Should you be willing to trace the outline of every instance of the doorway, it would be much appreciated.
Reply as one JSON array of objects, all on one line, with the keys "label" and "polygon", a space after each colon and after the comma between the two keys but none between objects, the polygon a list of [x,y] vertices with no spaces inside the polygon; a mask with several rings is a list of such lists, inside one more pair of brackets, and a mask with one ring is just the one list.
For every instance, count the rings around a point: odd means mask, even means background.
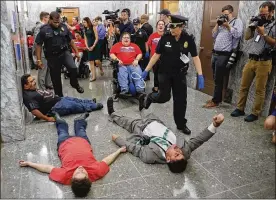
[{"label": "doorway", "polygon": [[161,9],[166,9],[170,10],[171,13],[174,14],[172,13],[177,13],[179,10],[179,1],[161,1]]},{"label": "doorway", "polygon": [[62,15],[62,16],[66,16],[68,20],[68,24],[70,24],[71,26],[72,22],[72,18],[77,16],[78,18],[79,16],[79,8],[77,7],[63,7],[62,9],[61,7]]},{"label": "doorway", "polygon": [[[214,41],[212,37],[212,30],[216,24],[216,19],[221,13],[221,8],[227,5],[232,5],[234,9],[233,16],[237,16],[239,5],[239,1],[204,1],[204,10],[203,19],[202,30],[200,48],[200,52],[199,56],[202,64],[202,68],[205,80],[205,87],[202,91],[207,94],[212,95],[213,95],[214,87],[213,72],[212,68],[211,63],[213,44]],[[227,80],[230,77],[226,77]]]}]

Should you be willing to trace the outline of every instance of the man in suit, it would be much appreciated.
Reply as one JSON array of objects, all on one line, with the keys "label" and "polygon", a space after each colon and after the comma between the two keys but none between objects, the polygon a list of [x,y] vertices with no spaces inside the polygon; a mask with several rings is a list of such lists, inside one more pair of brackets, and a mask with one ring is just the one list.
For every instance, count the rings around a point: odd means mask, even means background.
[{"label": "man in suit", "polygon": [[176,138],[175,134],[165,126],[163,122],[151,113],[143,119],[134,119],[127,117],[118,115],[114,110],[113,105],[113,99],[110,97],[107,101],[108,114],[113,122],[127,130],[131,133],[131,136],[125,140],[118,135],[113,134],[112,139],[119,147],[126,146],[127,151],[140,158],[143,162],[151,164],[158,163],[167,163],[168,166],[171,172],[176,173],[181,173],[186,169],[187,161],[190,157],[191,153],[205,142],[209,140],[216,132],[217,127],[221,125],[224,120],[224,116],[221,114],[214,116],[211,125],[196,136],[187,141],[182,138]]}]

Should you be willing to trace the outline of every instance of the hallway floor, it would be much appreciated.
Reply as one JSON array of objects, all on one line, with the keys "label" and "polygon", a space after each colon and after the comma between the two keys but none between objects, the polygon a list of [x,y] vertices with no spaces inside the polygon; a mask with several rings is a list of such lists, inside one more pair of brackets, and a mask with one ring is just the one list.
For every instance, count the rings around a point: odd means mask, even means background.
[{"label": "hallway floor", "polygon": [[[192,136],[206,128],[211,122],[213,116],[217,113],[224,113],[225,121],[212,138],[193,153],[186,170],[184,174],[172,174],[166,165],[153,165],[145,164],[136,157],[128,153],[122,155],[111,165],[110,172],[102,179],[92,184],[92,188],[88,198],[205,198],[232,198],[251,198],[255,199],[268,198],[275,199],[275,146],[271,142],[271,132],[263,129],[263,118],[253,123],[247,123],[241,118],[231,118],[230,113],[234,107],[224,103],[219,108],[208,110],[201,107],[210,97],[200,92],[188,88],[188,106],[187,110],[188,126],[192,131]],[[36,121],[26,126],[26,140],[19,142],[1,145],[1,198],[73,198],[74,196],[69,186],[64,186],[49,180],[48,176],[29,168],[20,168],[17,162],[21,159],[47,164],[51,164],[58,167],[60,163],[56,149],[57,135],[54,123]],[[80,81],[86,92],[79,94],[69,86],[69,80],[63,80],[64,88],[64,95],[85,98],[96,98],[105,105],[101,111],[92,112],[88,120],[87,134],[90,139],[96,158],[100,160],[117,149],[110,136],[115,133],[124,137],[128,135],[128,132],[108,121],[108,116],[106,106],[106,100],[112,94],[111,83],[112,72],[110,67],[106,67],[104,76],[91,83],[87,80]],[[172,107],[172,100],[164,104],[154,104],[147,110],[140,113],[136,101],[120,100],[114,103],[115,109],[128,116],[141,117],[148,113],[153,112],[163,120],[168,127],[180,137],[190,138],[177,130],[173,120]],[[71,135],[73,132],[73,120],[77,115],[72,115],[64,118],[69,124]],[[153,84],[151,80],[147,86],[147,92],[151,90]],[[38,73],[34,69],[33,74]]]}]

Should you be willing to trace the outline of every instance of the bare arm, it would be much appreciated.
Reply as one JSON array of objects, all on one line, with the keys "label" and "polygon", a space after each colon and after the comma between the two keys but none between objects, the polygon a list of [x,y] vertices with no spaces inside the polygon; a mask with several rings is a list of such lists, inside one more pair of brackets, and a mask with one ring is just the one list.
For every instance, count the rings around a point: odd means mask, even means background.
[{"label": "bare arm", "polygon": [[195,56],[197,57],[193,57],[193,61],[197,72],[199,74],[197,75],[202,75],[202,69],[201,62],[199,58],[199,56]]},{"label": "bare arm", "polygon": [[87,39],[86,35],[84,33],[85,44],[88,49],[89,47],[88,46]]},{"label": "bare arm", "polygon": [[138,61],[142,58],[142,54],[138,54],[136,58],[137,62]]},{"label": "bare arm", "polygon": [[19,161],[19,165],[22,167],[31,167],[41,172],[46,173],[50,173],[54,167],[55,166],[44,164],[35,163],[26,161]]},{"label": "bare arm", "polygon": [[76,27],[75,26],[71,26],[68,24],[66,24],[68,29],[71,31],[76,30]]},{"label": "bare arm", "polygon": [[245,40],[249,40],[253,38],[254,36],[254,31],[256,31],[251,28],[247,27],[245,33],[245,37],[244,38]]},{"label": "bare arm", "polygon": [[213,38],[216,38],[218,34],[218,26],[219,28],[218,24],[216,24],[212,31],[212,34]]},{"label": "bare arm", "polygon": [[76,53],[77,56],[79,54],[78,49],[75,44],[73,40],[71,40],[70,43],[71,47],[73,48]]},{"label": "bare arm", "polygon": [[40,112],[38,109],[35,109],[31,111],[32,114],[37,117],[37,118],[42,119],[49,122],[53,122],[56,120],[52,117],[49,117]]},{"label": "bare arm", "polygon": [[267,35],[268,36],[263,36],[265,41],[270,45],[273,46],[275,46],[276,42],[276,39],[271,37]]},{"label": "bare arm", "polygon": [[95,40],[93,46],[94,48],[98,42],[98,37],[99,39],[97,29],[96,27],[93,27],[94,32],[95,36]]},{"label": "bare arm", "polygon": [[36,44],[35,53],[36,51],[36,56],[37,60],[40,60],[41,62],[41,58],[42,46],[38,44]]},{"label": "bare arm", "polygon": [[106,163],[107,165],[111,165],[117,158],[120,154],[121,153],[127,152],[126,151],[126,147],[122,147],[120,148],[116,151],[103,159],[102,161]]},{"label": "bare arm", "polygon": [[148,71],[152,69],[153,65],[158,61],[161,55],[162,54],[159,54],[155,53],[150,60],[150,61],[145,70],[145,71],[149,72]]},{"label": "bare arm", "polygon": [[149,52],[149,47],[147,43],[148,42],[145,42],[146,50],[146,52]]}]

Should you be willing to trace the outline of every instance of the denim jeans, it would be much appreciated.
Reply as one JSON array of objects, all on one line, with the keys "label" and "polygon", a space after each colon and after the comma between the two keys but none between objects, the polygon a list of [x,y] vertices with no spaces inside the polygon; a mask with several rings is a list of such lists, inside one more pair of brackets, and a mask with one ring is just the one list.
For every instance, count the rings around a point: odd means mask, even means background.
[{"label": "denim jeans", "polygon": [[91,100],[85,99],[81,99],[70,97],[64,97],[57,103],[56,103],[52,109],[52,111],[54,111],[58,113],[61,116],[72,114],[76,114],[80,113],[89,112],[100,109],[99,104],[95,103]]},{"label": "denim jeans", "polygon": [[143,92],[144,90],[144,88],[140,88],[144,86],[144,84],[142,80],[138,78],[136,74],[132,75],[135,77],[137,77],[137,79],[131,79],[131,74],[134,72],[138,74],[140,76],[142,75],[142,71],[139,65],[138,66],[134,66],[131,65],[127,66],[119,66],[118,79],[119,84],[121,89],[121,91],[129,91],[129,85],[130,81],[133,81],[134,84],[136,89],[136,92]]},{"label": "denim jeans", "polygon": [[75,136],[70,136],[69,133],[68,129],[68,125],[66,122],[58,123],[57,121],[56,125],[58,136],[58,141],[57,146],[59,149],[60,144],[66,140],[72,137],[80,137],[86,140],[87,140],[88,143],[91,144],[89,139],[86,134],[87,121],[83,119],[79,120],[75,120],[74,123]]}]

